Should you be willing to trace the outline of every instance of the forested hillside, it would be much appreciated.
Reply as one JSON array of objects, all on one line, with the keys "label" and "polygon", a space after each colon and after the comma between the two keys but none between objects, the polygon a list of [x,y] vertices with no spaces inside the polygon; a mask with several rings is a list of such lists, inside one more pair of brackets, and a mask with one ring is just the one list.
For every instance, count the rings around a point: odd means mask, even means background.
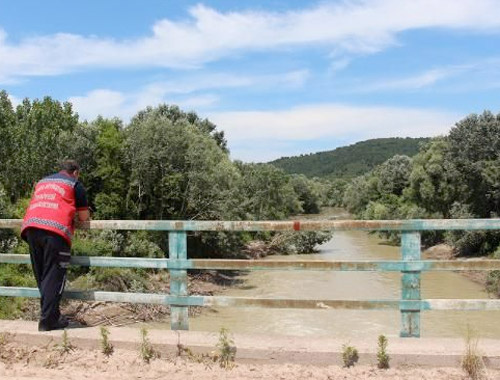
[{"label": "forested hillside", "polygon": [[292,157],[284,157],[269,163],[282,169],[289,174],[294,173],[303,174],[310,178],[314,177],[341,178],[351,178],[366,173],[395,155],[400,155],[413,156],[418,153],[419,147],[430,140],[427,138],[382,138],[369,140],[343,147],[330,151],[314,153],[307,155],[303,155]]}]

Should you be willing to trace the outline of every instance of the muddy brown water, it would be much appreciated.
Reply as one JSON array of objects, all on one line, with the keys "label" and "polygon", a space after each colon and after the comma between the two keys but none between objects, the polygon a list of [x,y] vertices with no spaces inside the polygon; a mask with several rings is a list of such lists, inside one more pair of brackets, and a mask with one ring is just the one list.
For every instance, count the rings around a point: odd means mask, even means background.
[{"label": "muddy brown water", "polygon": [[[358,338],[382,334],[398,337],[400,329],[400,311],[344,310],[266,309],[262,308],[230,308],[224,307],[205,312],[197,317],[190,318],[190,330],[217,332],[222,326],[235,333],[272,334],[299,336],[327,336],[346,338]],[[244,282],[241,286],[226,289],[220,296],[276,298],[365,300],[372,299],[400,299],[401,287],[401,273],[384,272],[285,271],[252,271],[243,276]],[[319,247],[319,253],[306,255],[272,256],[268,260],[284,259],[289,260],[399,260],[401,255],[399,247],[386,245],[375,235],[362,231],[340,231],[335,233],[332,239]],[[421,337],[463,337],[469,324],[482,338],[500,338],[500,311],[424,311],[421,316]],[[422,274],[422,298],[458,298],[483,299],[489,297],[482,287],[456,272],[429,272]],[[341,210],[330,210],[328,217],[345,218]]]}]

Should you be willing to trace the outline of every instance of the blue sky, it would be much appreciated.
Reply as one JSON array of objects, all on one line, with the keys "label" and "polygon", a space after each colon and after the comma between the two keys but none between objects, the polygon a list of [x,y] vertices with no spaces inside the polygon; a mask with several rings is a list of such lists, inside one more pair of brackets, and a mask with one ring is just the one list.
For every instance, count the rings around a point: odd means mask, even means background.
[{"label": "blue sky", "polygon": [[226,134],[232,158],[247,161],[262,162],[281,157],[332,149],[366,139],[393,136],[434,136],[447,133],[454,123],[470,113],[479,113],[486,109],[500,113],[500,0],[334,0],[330,1],[252,0],[189,1],[171,0],[124,1],[0,0],[0,89],[6,89],[15,104],[25,97],[38,98],[48,95],[62,101],[70,100],[82,119],[92,120],[98,115],[121,118],[126,121],[142,108],[162,103],[177,104],[186,111],[192,110],[216,123]]}]

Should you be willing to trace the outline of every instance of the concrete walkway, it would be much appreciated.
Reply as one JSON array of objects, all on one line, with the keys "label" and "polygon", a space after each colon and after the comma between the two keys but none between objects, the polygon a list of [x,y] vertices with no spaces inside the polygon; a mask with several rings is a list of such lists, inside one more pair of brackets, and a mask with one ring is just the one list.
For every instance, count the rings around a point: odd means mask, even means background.
[{"label": "concrete walkway", "polygon": [[[342,345],[346,343],[357,348],[360,355],[360,364],[376,364],[377,339],[372,339],[348,341],[331,338],[231,334],[237,349],[237,361],[256,363],[289,363],[319,365],[319,366],[336,364],[341,366],[341,357]],[[463,339],[443,338],[403,338],[389,337],[388,350],[393,366],[409,365],[443,367],[457,367],[466,348]],[[219,334],[194,331],[177,331],[151,329],[148,336],[156,349],[164,353],[176,354],[179,343],[196,353],[209,353],[215,350]],[[37,346],[45,346],[51,343],[60,343],[62,331],[37,332],[37,322],[0,320],[0,334],[10,334],[9,340],[20,343]],[[110,341],[116,348],[138,350],[140,338],[139,329],[137,325],[131,327],[110,327]],[[99,327],[68,328],[69,340],[74,346],[85,349],[100,349]],[[484,339],[479,341],[478,347],[488,368],[500,369],[500,340]]]}]

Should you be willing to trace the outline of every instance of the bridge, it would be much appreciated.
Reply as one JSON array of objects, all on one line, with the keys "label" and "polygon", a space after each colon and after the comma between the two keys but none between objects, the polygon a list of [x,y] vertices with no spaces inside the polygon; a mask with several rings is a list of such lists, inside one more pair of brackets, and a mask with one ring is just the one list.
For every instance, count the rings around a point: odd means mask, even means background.
[{"label": "bridge", "polygon": [[[189,330],[188,307],[193,306],[290,308],[319,309],[395,310],[401,313],[400,337],[420,337],[420,326],[421,312],[429,310],[500,310],[500,299],[421,299],[421,272],[430,271],[500,270],[500,260],[471,259],[465,260],[421,260],[421,235],[422,231],[445,230],[500,230],[500,219],[457,219],[427,220],[323,220],[271,221],[174,221],[160,220],[152,221],[120,220],[93,221],[81,224],[80,228],[94,230],[141,230],[164,231],[168,237],[168,251],[164,259],[121,257],[72,257],[70,263],[79,266],[164,269],[170,272],[170,294],[159,294],[89,291],[66,291],[63,297],[72,299],[171,305],[171,330]],[[339,230],[396,231],[401,232],[401,260],[387,261],[332,261],[308,260],[292,261],[191,259],[187,257],[187,233],[209,231],[296,231],[335,231]],[[187,271],[202,269],[235,270],[304,270],[327,271],[376,271],[401,272],[401,300],[376,299],[372,300],[296,299],[280,298],[253,298],[189,295],[187,289]],[[38,289],[33,288],[0,286],[0,296],[17,297],[39,297]],[[30,256],[7,253],[0,253],[0,263],[11,264],[30,264]],[[4,219],[0,221],[0,229],[20,229],[22,220]]]}]

